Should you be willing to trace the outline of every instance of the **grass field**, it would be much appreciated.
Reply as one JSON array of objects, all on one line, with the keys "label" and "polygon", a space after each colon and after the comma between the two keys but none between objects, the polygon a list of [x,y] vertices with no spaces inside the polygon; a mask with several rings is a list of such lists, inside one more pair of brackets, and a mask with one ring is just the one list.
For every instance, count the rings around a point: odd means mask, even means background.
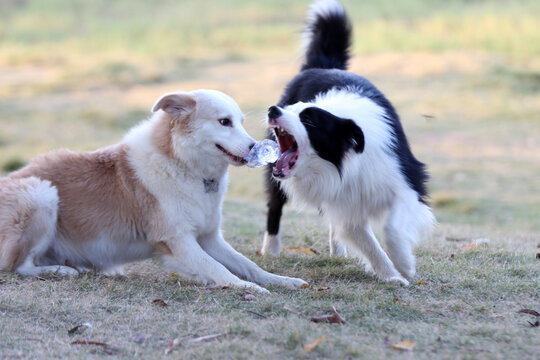
[{"label": "grass field", "polygon": [[[416,156],[429,165],[433,208],[440,223],[432,239],[417,248],[418,274],[408,289],[380,283],[363,272],[351,259],[329,258],[326,229],[315,212],[287,209],[283,228],[285,245],[313,248],[321,255],[306,255],[288,249],[278,260],[256,255],[264,231],[265,203],[261,170],[232,168],[223,222],[226,236],[234,246],[269,271],[305,278],[312,288],[294,291],[274,287],[270,296],[256,295],[255,301],[241,301],[241,291],[231,289],[211,290],[172,276],[152,261],[132,265],[127,278],[107,278],[88,274],[76,279],[26,278],[0,272],[0,358],[97,358],[108,355],[119,358],[363,358],[534,359],[540,352],[539,328],[529,325],[540,319],[517,311],[524,308],[540,311],[540,232],[540,3],[536,1],[348,1],[343,1],[355,24],[353,71],[370,78],[397,107]],[[164,92],[176,89],[216,88],[233,95],[247,115],[246,129],[257,139],[264,135],[264,110],[278,99],[283,87],[299,68],[299,35],[309,1],[157,1],[9,0],[0,2],[0,173],[7,173],[42,152],[59,147],[87,150],[119,141],[126,130],[148,116],[151,105]],[[346,325],[312,323],[310,317],[331,312],[333,306],[347,321]],[[411,352],[391,347],[405,339],[416,344]],[[76,340],[103,342],[111,346],[70,344]],[[85,322],[93,325],[69,335],[68,331]],[[323,337],[321,343],[309,352],[303,346]],[[220,335],[206,342],[192,340],[207,335]],[[167,356],[164,352],[175,338],[176,345]],[[152,302],[162,298],[166,308]]]}]

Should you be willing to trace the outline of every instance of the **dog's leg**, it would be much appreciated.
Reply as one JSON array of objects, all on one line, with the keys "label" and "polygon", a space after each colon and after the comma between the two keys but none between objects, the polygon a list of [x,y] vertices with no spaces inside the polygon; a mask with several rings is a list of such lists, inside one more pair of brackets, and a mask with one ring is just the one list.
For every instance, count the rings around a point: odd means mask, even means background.
[{"label": "dog's leg", "polygon": [[108,268],[104,269],[103,269],[99,272],[103,275],[108,277],[125,276],[125,272],[124,267],[123,265],[115,265]]},{"label": "dog's leg", "polygon": [[413,252],[413,247],[422,236],[430,233],[432,229],[434,221],[433,215],[430,208],[426,205],[418,202],[416,192],[407,198],[397,199],[391,209],[386,223],[384,228],[386,245],[389,256],[400,273],[407,278],[412,278],[415,274],[415,258]]},{"label": "dog's leg", "polygon": [[347,257],[347,250],[346,246],[341,243],[337,238],[336,233],[334,230],[332,225],[330,225],[329,228],[329,243],[330,255],[333,256],[338,256]]},{"label": "dog's leg", "polygon": [[287,201],[287,197],[280,188],[279,183],[278,183],[272,179],[271,170],[272,172],[271,166],[268,166],[265,172],[267,179],[268,206],[267,223],[267,230],[264,235],[263,245],[261,251],[262,254],[268,254],[278,257],[282,248],[280,233],[280,222],[283,207]]},{"label": "dog's leg", "polygon": [[[397,269],[402,275],[408,278],[412,278],[415,274],[415,260],[412,249],[412,246],[415,242],[416,235],[407,230],[407,224],[403,224],[403,220],[400,216],[398,210],[392,209],[384,229],[386,243],[389,256],[391,258]],[[414,235],[414,239],[410,237]]]},{"label": "dog's leg", "polygon": [[265,286],[273,284],[283,286],[294,289],[307,284],[304,280],[272,274],[262,269],[256,264],[238,252],[227,243],[219,232],[200,240],[203,248],[207,253],[234,273],[248,280]]},{"label": "dog's leg", "polygon": [[57,274],[61,276],[78,276],[80,272],[70,267],[62,265],[36,266],[33,261],[34,261],[35,254],[29,254],[29,256],[25,259],[24,263],[19,266],[16,270],[19,274],[27,276],[34,276],[39,275],[44,273],[48,273]]},{"label": "dog's leg", "polygon": [[380,245],[373,232],[370,225],[367,223],[362,226],[349,226],[343,227],[339,233],[343,232],[343,237],[351,240],[351,245],[355,247],[364,254],[369,261],[376,275],[382,280],[388,282],[395,282],[406,286],[410,284],[397,270],[392,262]]},{"label": "dog's leg", "polygon": [[193,236],[183,236],[170,241],[162,241],[166,246],[170,253],[162,254],[161,258],[163,265],[181,273],[191,279],[206,284],[211,283],[220,286],[227,286],[244,287],[262,293],[269,293],[269,291],[254,283],[242,280],[233,274],[223,265],[217,261],[204,251]]},{"label": "dog's leg", "polygon": [[0,232],[1,236],[0,251],[0,269],[15,271],[23,275],[38,275],[42,273],[49,272],[65,275],[78,275],[77,270],[64,266],[35,266],[36,259],[46,252],[55,236],[58,208],[58,197],[57,190],[49,181],[41,180],[35,177],[16,179],[5,179],[6,183],[0,187]]}]

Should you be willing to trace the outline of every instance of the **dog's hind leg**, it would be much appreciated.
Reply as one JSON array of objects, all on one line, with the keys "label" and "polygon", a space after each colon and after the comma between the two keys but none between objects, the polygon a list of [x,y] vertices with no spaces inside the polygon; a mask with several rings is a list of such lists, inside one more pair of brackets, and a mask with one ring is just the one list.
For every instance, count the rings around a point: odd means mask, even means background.
[{"label": "dog's hind leg", "polygon": [[47,272],[56,273],[62,275],[79,275],[76,270],[66,266],[39,266],[35,264],[36,259],[46,252],[55,236],[58,208],[58,198],[57,189],[50,182],[33,177],[18,179],[5,179],[0,194],[1,205],[0,212],[0,268],[17,272],[23,275],[36,275]]},{"label": "dog's hind leg", "polygon": [[409,283],[398,271],[377,240],[372,230],[370,225],[367,223],[362,226],[345,226],[338,231],[338,234],[344,239],[349,240],[351,245],[364,254],[369,261],[376,275],[382,280],[388,282],[395,282],[407,286]]},{"label": "dog's hind leg", "polygon": [[281,189],[278,183],[272,179],[271,173],[272,169],[270,164],[265,171],[265,175],[267,178],[266,187],[267,185],[268,200],[267,229],[264,235],[263,245],[261,251],[262,254],[268,254],[278,257],[282,248],[280,233],[280,222],[283,207],[287,201],[287,197]]},{"label": "dog's hind leg", "polygon": [[207,253],[234,273],[248,280],[265,286],[273,284],[295,289],[307,284],[304,280],[272,274],[262,269],[256,264],[238,252],[228,243],[223,239],[222,234],[218,232],[200,240],[201,245]]},{"label": "dog's hind leg", "polygon": [[330,225],[329,228],[329,243],[330,255],[333,256],[338,256],[347,257],[347,249],[345,245],[340,242],[337,238],[335,230],[334,230],[332,225]]},{"label": "dog's hind leg", "polygon": [[418,201],[416,193],[407,200],[403,199],[396,200],[391,209],[386,223],[384,228],[386,245],[389,256],[399,272],[404,276],[411,279],[415,274],[415,258],[413,252],[413,247],[417,242],[419,238],[430,232],[433,226],[434,220],[431,210],[428,206]]}]

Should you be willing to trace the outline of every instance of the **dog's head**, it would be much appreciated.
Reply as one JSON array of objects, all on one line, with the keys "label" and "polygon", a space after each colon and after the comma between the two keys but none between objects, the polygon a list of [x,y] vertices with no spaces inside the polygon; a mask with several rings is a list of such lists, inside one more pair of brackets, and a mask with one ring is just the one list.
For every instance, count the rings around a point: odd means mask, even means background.
[{"label": "dog's head", "polygon": [[278,141],[282,155],[276,162],[272,172],[273,176],[278,179],[285,179],[291,176],[298,168],[306,165],[310,159],[322,159],[334,165],[340,175],[343,159],[350,150],[360,154],[364,148],[364,134],[358,125],[352,120],[338,117],[327,111],[314,105],[301,102],[284,108],[270,106],[268,113],[268,124],[273,130]]},{"label": "dog's head", "polygon": [[224,93],[213,90],[198,90],[190,92],[177,92],[167,93],[157,100],[152,109],[153,112],[163,111],[163,115],[154,132],[154,142],[162,152],[172,157],[181,158],[189,152],[221,159],[233,165],[242,165],[246,163],[245,158],[255,143],[254,139],[250,136],[243,127],[244,117],[239,107],[233,99]]}]

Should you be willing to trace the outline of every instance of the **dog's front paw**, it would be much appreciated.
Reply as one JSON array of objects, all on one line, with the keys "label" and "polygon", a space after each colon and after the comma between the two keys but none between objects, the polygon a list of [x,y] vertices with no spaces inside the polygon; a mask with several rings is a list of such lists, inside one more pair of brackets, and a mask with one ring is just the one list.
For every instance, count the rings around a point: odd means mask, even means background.
[{"label": "dog's front paw", "polygon": [[281,284],[283,286],[292,289],[296,289],[300,288],[309,287],[309,284],[305,281],[301,279],[297,278],[288,277],[284,277]]},{"label": "dog's front paw", "polygon": [[249,281],[244,281],[238,284],[234,284],[234,286],[243,288],[247,288],[249,290],[262,294],[270,294],[270,291],[254,283],[248,282]]},{"label": "dog's front paw", "polygon": [[395,275],[397,276],[392,276],[385,279],[384,280],[385,282],[392,283],[405,286],[409,286],[409,281],[400,275]]}]

